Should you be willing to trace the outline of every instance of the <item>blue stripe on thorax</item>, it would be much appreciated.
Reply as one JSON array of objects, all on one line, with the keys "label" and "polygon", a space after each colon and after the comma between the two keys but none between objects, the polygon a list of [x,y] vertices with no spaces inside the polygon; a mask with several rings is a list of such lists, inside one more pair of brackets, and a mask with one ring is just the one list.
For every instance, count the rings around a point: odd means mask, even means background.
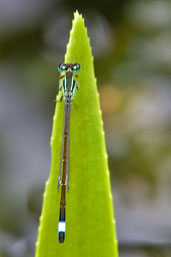
[{"label": "blue stripe on thorax", "polygon": [[72,96],[74,96],[75,90],[76,82],[73,78],[72,76],[71,90],[72,94]]}]

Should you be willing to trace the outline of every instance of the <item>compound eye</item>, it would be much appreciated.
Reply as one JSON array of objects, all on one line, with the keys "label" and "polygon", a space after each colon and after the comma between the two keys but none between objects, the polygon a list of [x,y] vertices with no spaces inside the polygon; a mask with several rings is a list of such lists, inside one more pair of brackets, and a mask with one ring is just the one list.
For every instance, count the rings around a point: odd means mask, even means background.
[{"label": "compound eye", "polygon": [[66,65],[64,64],[60,64],[58,67],[58,71],[60,72],[66,70]]},{"label": "compound eye", "polygon": [[62,67],[62,69],[63,71],[67,69],[66,67],[67,66],[63,64]]},{"label": "compound eye", "polygon": [[64,64],[60,64],[58,67],[58,71],[61,72],[62,70],[62,65]]},{"label": "compound eye", "polygon": [[73,70],[78,71],[80,71],[81,68],[79,64],[75,64],[73,67]]}]

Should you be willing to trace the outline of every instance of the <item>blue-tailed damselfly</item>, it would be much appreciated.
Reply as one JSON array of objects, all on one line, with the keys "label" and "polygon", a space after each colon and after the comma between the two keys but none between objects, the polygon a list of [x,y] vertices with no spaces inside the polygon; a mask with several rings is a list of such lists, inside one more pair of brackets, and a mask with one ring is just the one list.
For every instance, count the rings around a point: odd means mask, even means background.
[{"label": "blue-tailed damselfly", "polygon": [[59,243],[63,243],[65,238],[66,224],[65,216],[66,198],[66,186],[68,192],[69,190],[70,160],[70,122],[71,106],[73,98],[75,93],[75,89],[79,87],[78,82],[76,78],[78,77],[77,72],[80,71],[81,66],[77,63],[73,64],[65,64],[63,63],[58,66],[58,70],[61,74],[60,75],[59,90],[63,89],[62,90],[63,93],[61,98],[60,101],[64,98],[65,103],[64,118],[63,128],[62,141],[60,161],[60,165],[58,183],[58,192],[60,188],[61,185],[61,193],[60,208],[58,228],[58,235]]}]

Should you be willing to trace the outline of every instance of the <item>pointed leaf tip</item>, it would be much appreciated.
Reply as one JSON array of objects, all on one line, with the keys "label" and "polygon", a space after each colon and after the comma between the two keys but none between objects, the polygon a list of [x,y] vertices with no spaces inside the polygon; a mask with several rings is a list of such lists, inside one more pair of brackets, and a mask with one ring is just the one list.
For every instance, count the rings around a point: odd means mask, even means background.
[{"label": "pointed leaf tip", "polygon": [[108,166],[102,119],[96,82],[94,71],[93,60],[87,30],[84,25],[84,20],[77,10],[74,14],[73,26],[72,28],[65,58],[65,62],[70,62],[77,61],[81,66],[81,70],[79,73],[79,89],[75,94],[71,112],[70,143],[70,191],[67,195],[66,208],[66,219],[67,226],[65,243],[62,245],[58,243],[58,234],[57,227],[59,214],[60,198],[60,194],[57,190],[58,175],[60,163],[61,141],[63,125],[64,102],[57,103],[53,123],[51,146],[52,155],[51,170],[49,178],[45,188],[45,193],[43,201],[42,217],[40,220],[40,228],[38,234],[38,240],[36,246],[36,257],[74,257],[85,257],[89,256],[98,257],[106,256],[111,257],[117,257],[117,243],[115,227],[115,222],[113,219],[113,210],[110,183],[110,177],[108,171]]}]

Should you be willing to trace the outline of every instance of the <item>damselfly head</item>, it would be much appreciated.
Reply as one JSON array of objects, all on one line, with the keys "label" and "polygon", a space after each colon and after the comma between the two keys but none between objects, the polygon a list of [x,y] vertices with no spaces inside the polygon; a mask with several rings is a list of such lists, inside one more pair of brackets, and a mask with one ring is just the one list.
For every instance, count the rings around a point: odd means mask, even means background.
[{"label": "damselfly head", "polygon": [[68,71],[70,70],[71,71],[78,71],[76,72],[80,71],[81,67],[78,63],[70,64],[65,64],[63,63],[58,66],[58,71],[60,72],[65,71],[63,72]]}]

